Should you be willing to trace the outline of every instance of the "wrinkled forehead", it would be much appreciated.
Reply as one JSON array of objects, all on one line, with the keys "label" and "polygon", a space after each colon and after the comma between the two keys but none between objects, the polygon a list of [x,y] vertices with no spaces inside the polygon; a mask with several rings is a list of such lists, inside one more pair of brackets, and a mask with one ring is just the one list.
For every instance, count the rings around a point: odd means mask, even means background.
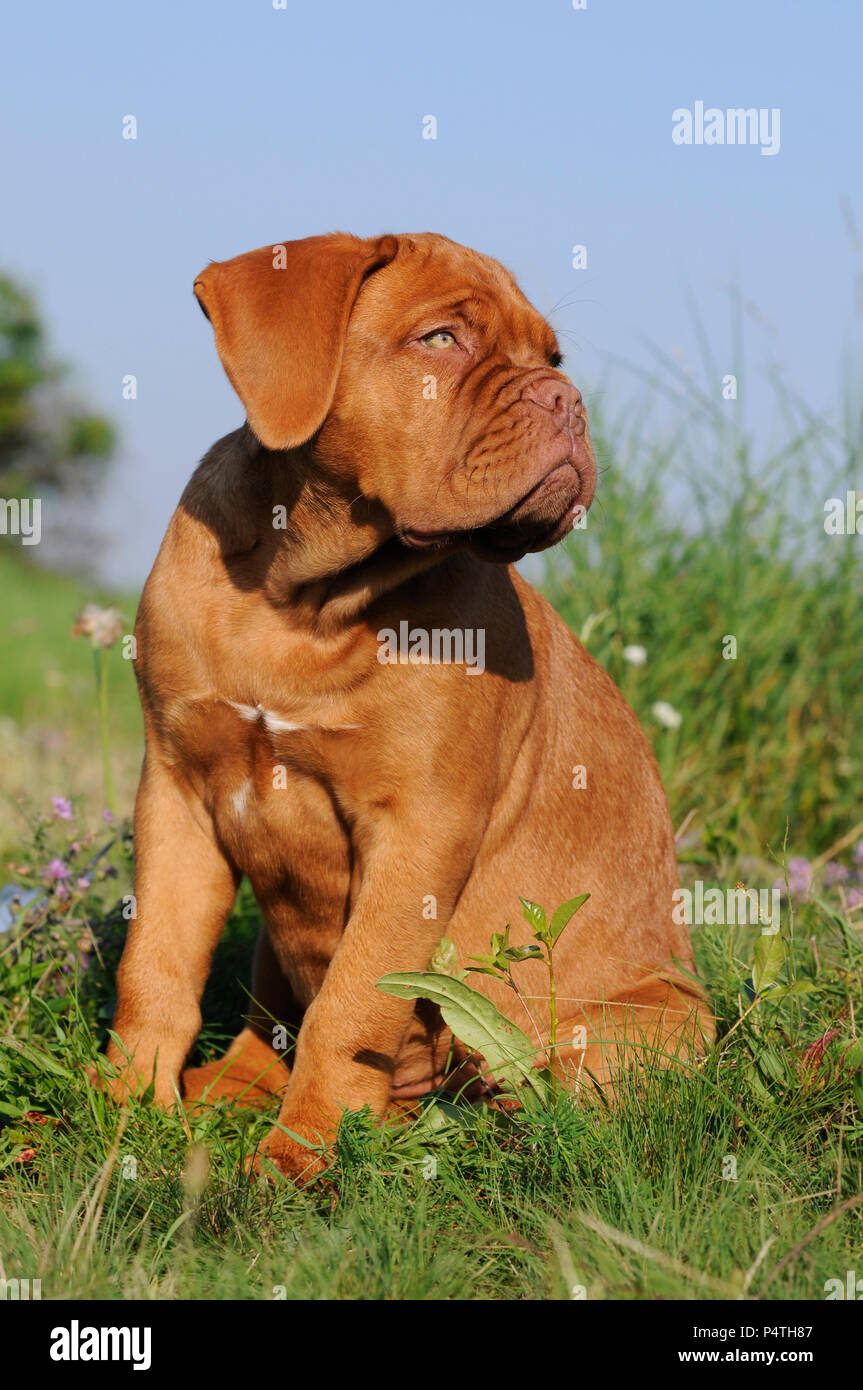
[{"label": "wrinkled forehead", "polygon": [[399,251],[393,262],[369,277],[360,294],[355,313],[363,325],[396,337],[407,336],[415,329],[426,332],[460,318],[488,342],[504,348],[517,347],[547,357],[558,351],[555,335],[548,324],[526,298],[510,273],[497,261],[434,233],[399,238]]}]

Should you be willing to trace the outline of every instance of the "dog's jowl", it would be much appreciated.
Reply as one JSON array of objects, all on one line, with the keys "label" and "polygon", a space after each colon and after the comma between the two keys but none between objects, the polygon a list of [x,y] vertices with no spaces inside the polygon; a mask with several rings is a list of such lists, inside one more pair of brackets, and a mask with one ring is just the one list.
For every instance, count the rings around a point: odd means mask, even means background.
[{"label": "dog's jowl", "polygon": [[[656,764],[638,722],[609,678],[512,563],[561,540],[592,502],[597,475],[582,396],[563,373],[555,334],[497,262],[434,234],[361,239],[339,233],[268,247],[207,267],[194,284],[223,365],[246,410],[247,423],[213,447],[187,485],[145,589],[136,626],[138,676],[148,744],[135,815],[137,909],[120,967],[115,1028],[133,1064],[112,1044],[118,1096],[153,1082],[157,1103],[227,1094],[250,1100],[281,1092],[283,1105],[267,1153],[285,1173],[309,1171],[309,1149],[288,1136],[331,1139],[343,1108],[385,1108],[443,1083],[459,1088],[482,1064],[453,1042],[436,1010],[381,992],[376,983],[387,972],[425,969],[441,936],[455,942],[460,964],[487,949],[490,932],[521,921],[518,896],[553,906],[579,893],[591,895],[555,949],[560,1041],[554,1062],[562,1077],[591,1074],[603,1083],[642,1046],[669,1055],[693,1049],[711,1022],[696,982],[687,930],[672,917],[678,878],[672,830]],[[249,877],[267,923],[256,950],[252,987],[256,1010],[222,1062],[183,1072],[200,1025],[199,1004],[215,948],[242,874]],[[518,998],[496,979],[477,974],[470,980],[518,1023]],[[548,985],[542,965],[520,965],[523,991],[542,1000]],[[273,1049],[274,1020],[300,1031],[290,1058]],[[382,659],[382,633],[392,635],[392,653]]]}]

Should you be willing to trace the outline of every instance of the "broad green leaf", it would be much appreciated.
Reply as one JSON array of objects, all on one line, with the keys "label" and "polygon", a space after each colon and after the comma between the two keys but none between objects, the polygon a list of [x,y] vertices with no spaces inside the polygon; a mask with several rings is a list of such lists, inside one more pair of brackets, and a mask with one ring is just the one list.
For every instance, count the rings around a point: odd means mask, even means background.
[{"label": "broad green leaf", "polygon": [[503,933],[492,933],[490,940],[490,949],[496,958],[504,949],[508,948],[510,928],[510,924],[507,924]]},{"label": "broad green leaf", "polygon": [[848,1066],[857,1068],[863,1066],[863,1039],[857,1038],[852,1041],[846,1048],[843,1055],[844,1060]]},{"label": "broad green leaf", "polygon": [[73,1074],[56,1060],[50,1052],[39,1049],[22,1040],[10,1038],[0,1039],[0,1045],[4,1045],[20,1055],[29,1063],[38,1069],[64,1079],[71,1079]]},{"label": "broad green leaf", "polygon": [[433,973],[440,974],[448,974],[455,969],[457,962],[457,949],[453,941],[445,936],[440,940],[431,957],[430,968]]},{"label": "broad green leaf", "polygon": [[543,907],[523,898],[519,898],[522,905],[524,918],[532,928],[536,937],[542,940],[548,940],[548,925],[546,915]]},{"label": "broad green leaf", "polygon": [[780,934],[762,933],[757,939],[754,952],[754,962],[752,974],[753,985],[757,996],[775,982],[785,962],[785,947]]},{"label": "broad green leaf", "polygon": [[813,980],[803,979],[787,985],[779,985],[770,990],[769,995],[770,1001],[776,1001],[784,997],[805,994],[817,988],[816,984]]},{"label": "broad green leaf", "polygon": [[770,1043],[766,1043],[757,1057],[757,1064],[763,1076],[781,1083],[788,1083],[788,1072],[782,1058],[773,1051]]},{"label": "broad green leaf", "polygon": [[457,1038],[469,1049],[481,1054],[495,1079],[513,1088],[525,1082],[540,1094],[546,1094],[533,1066],[536,1048],[519,1028],[504,1017],[492,1002],[459,980],[426,972],[397,972],[382,977],[376,984],[382,991],[401,998],[425,998],[438,1005],[445,1021]]},{"label": "broad green leaf", "polygon": [[518,962],[528,959],[532,959],[536,958],[543,959],[543,953],[541,949],[538,945],[533,944],[529,945],[508,947],[503,954],[507,960]]},{"label": "broad green leaf", "polygon": [[549,929],[552,943],[556,942],[571,919],[589,898],[591,893],[585,892],[560,905],[554,912]]},{"label": "broad green leaf", "polygon": [[746,1067],[746,1072],[749,1083],[752,1088],[763,1102],[769,1103],[773,1103],[773,1098],[770,1092],[761,1079],[759,1075],[757,1066],[753,1063],[749,1062]]}]

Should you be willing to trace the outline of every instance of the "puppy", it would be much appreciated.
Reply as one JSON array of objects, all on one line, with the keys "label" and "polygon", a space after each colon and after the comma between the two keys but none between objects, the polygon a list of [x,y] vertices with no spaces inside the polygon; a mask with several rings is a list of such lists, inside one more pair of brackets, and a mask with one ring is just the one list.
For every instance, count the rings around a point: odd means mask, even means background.
[{"label": "puppy", "polygon": [[[425,969],[441,936],[452,938],[463,966],[509,920],[515,944],[529,941],[519,895],[551,908],[583,891],[591,895],[555,948],[560,1073],[609,1080],[628,1059],[690,1053],[711,1027],[685,930],[671,919],[678,870],[667,804],[649,744],[614,684],[512,563],[561,540],[592,503],[597,475],[582,396],[563,373],[556,335],[499,263],[435,234],[359,239],[339,233],[268,247],[207,267],[194,284],[223,365],[246,411],[247,423],[214,446],[188,483],[145,588],[138,617],[136,669],[146,728],[146,752],[135,814],[137,908],[118,974],[116,1094],[154,1083],[155,1101],[170,1106],[177,1095],[282,1093],[279,1123],[264,1146],[275,1165],[293,1176],[310,1170],[309,1142],[333,1139],[343,1108],[386,1107],[483,1071],[451,1037],[436,1009],[383,994],[376,982],[387,972]],[[185,1075],[182,1067],[200,1027],[200,994],[242,874],[249,877],[267,925],[255,953],[253,1015],[223,1062]],[[549,1028],[548,979],[540,963],[519,965],[521,989]],[[470,981],[516,1022],[525,1024],[520,1000],[497,980],[479,974]],[[300,1030],[289,1067],[271,1045],[277,1020]]]}]

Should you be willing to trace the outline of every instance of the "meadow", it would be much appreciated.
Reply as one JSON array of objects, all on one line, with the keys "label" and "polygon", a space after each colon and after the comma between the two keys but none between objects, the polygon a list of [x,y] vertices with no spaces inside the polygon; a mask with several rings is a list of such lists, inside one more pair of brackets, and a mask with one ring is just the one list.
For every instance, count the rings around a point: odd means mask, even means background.
[{"label": "meadow", "polygon": [[[429,1097],[417,1120],[378,1126],[363,1114],[345,1116],[327,1183],[310,1190],[246,1177],[242,1168],[273,1117],[219,1103],[203,1114],[159,1112],[142,1102],[118,1112],[85,1079],[108,1033],[132,862],[129,820],[142,745],[132,670],[116,645],[109,653],[109,729],[118,814],[104,817],[93,659],[88,640],[68,635],[82,602],[112,599],[131,620],[135,597],[110,595],[26,564],[7,542],[0,556],[4,622],[0,650],[0,741],[4,794],[0,817],[0,882],[39,890],[0,938],[0,1277],[42,1278],[43,1298],[482,1300],[613,1299],[824,1299],[829,1281],[863,1269],[863,598],[860,537],[825,534],[823,501],[861,479],[861,408],[848,404],[831,426],[782,393],[782,442],[756,448],[717,406],[683,382],[672,431],[651,428],[641,411],[592,423],[601,472],[599,496],[586,524],[552,554],[540,586],[625,693],[652,740],[671,803],[684,882],[721,888],[782,886],[781,950],[770,981],[758,976],[758,926],[699,925],[692,929],[697,959],[718,1023],[718,1042],[700,1062],[627,1079],[613,1108],[597,1092],[504,1112]],[[219,949],[205,999],[199,1056],[215,1056],[246,1012],[249,957],[260,917],[245,884]],[[488,933],[502,929],[514,906],[503,903]]]}]

